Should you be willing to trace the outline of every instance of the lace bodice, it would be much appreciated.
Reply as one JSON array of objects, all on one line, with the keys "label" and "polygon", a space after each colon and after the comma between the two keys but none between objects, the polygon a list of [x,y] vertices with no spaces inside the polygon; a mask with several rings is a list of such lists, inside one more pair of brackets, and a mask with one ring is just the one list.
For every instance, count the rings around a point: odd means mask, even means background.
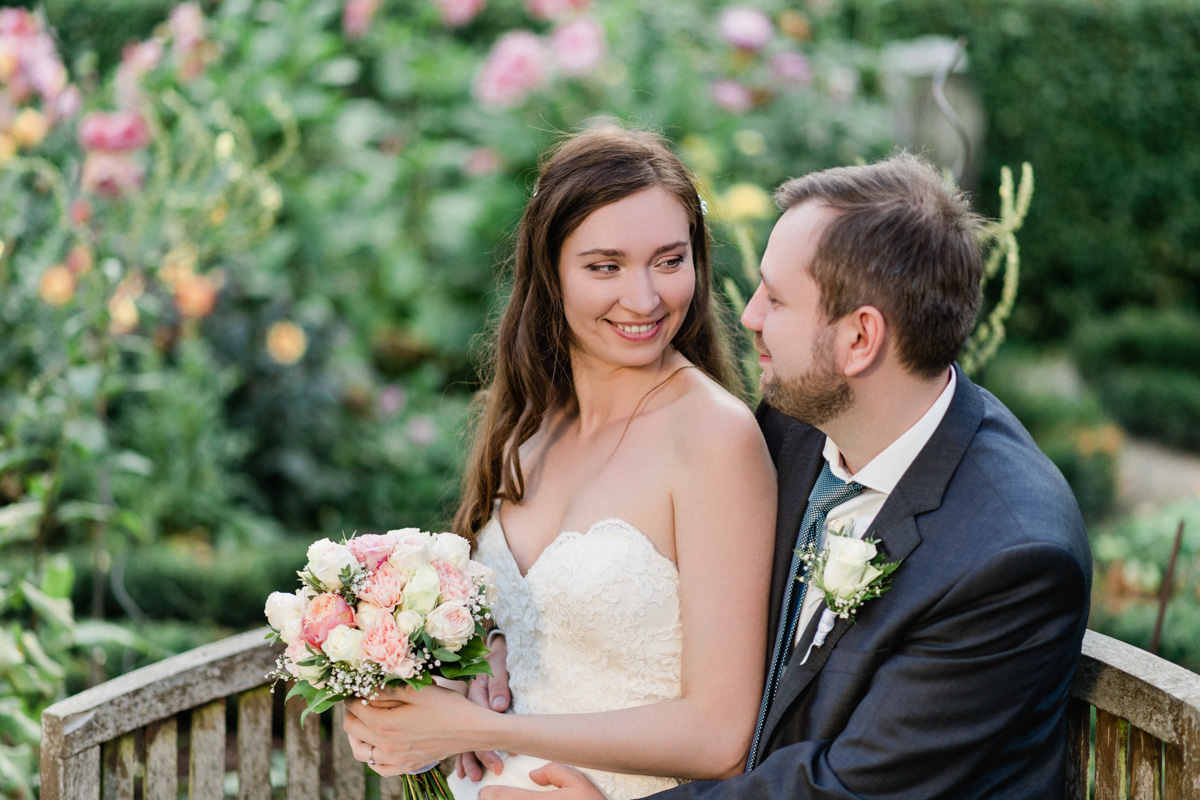
[{"label": "lace bodice", "polygon": [[[618,518],[596,522],[585,532],[561,532],[522,577],[512,555],[497,514],[481,531],[475,557],[495,570],[499,597],[492,612],[506,635],[514,712],[526,714],[569,713],[611,710],[678,698],[680,694],[682,631],[677,568],[634,526]],[[678,784],[674,779],[587,771],[612,800],[640,797]]]}]

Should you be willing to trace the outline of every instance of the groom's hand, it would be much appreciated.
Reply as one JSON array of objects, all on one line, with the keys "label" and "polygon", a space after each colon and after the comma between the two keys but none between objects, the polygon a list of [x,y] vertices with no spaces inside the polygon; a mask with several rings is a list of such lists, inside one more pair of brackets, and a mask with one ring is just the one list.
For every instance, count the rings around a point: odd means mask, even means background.
[{"label": "groom's hand", "polygon": [[[487,659],[494,675],[479,675],[470,682],[467,697],[477,705],[502,713],[509,708],[511,701],[506,664],[507,649],[506,638],[501,632],[491,638]],[[477,782],[483,777],[483,766],[497,775],[502,772],[502,759],[491,750],[460,754],[457,758],[456,771],[458,775]]]},{"label": "groom's hand", "polygon": [[[585,774],[559,763],[551,763],[529,772],[529,777],[537,784],[548,787],[557,787],[553,793],[557,795],[556,800],[605,800],[604,795]],[[480,789],[479,800],[540,800],[546,793],[499,786],[490,786]]]}]

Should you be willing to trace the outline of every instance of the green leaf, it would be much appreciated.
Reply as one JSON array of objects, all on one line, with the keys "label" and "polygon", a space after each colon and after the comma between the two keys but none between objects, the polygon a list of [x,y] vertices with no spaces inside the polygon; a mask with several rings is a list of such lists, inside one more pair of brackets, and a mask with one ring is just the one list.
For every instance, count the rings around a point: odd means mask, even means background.
[{"label": "green leaf", "polygon": [[38,637],[31,631],[23,631],[20,637],[20,643],[28,662],[41,671],[47,678],[56,682],[64,680],[66,672],[65,668],[47,655]]},{"label": "green leaf", "polygon": [[22,745],[15,747],[0,745],[0,793],[3,797],[18,800],[25,798],[33,798],[33,792],[26,776],[34,774],[35,769],[32,746]]},{"label": "green leaf", "polygon": [[461,680],[476,675],[484,674],[491,675],[493,674],[487,660],[457,665],[452,664],[443,666],[441,670],[443,677],[455,680]]},{"label": "green leaf", "polygon": [[60,553],[47,559],[45,566],[45,572],[40,583],[42,591],[48,596],[55,598],[69,598],[74,584],[74,569],[70,561],[65,555]]},{"label": "green leaf", "polygon": [[432,651],[433,657],[443,662],[455,663],[460,661],[461,659],[459,655],[443,648],[439,648]]},{"label": "green leaf", "polygon": [[40,726],[37,720],[27,715],[24,710],[20,701],[14,697],[0,698],[0,737],[12,741],[36,746],[40,741]]},{"label": "green leaf", "polygon": [[12,504],[0,508],[0,545],[16,541],[29,540],[33,538],[35,523],[40,517],[43,511],[43,504],[39,501],[26,501]]},{"label": "green leaf", "polygon": [[73,609],[69,599],[51,597],[26,581],[20,581],[19,587],[31,607],[43,620],[60,629],[68,630],[74,627]]}]

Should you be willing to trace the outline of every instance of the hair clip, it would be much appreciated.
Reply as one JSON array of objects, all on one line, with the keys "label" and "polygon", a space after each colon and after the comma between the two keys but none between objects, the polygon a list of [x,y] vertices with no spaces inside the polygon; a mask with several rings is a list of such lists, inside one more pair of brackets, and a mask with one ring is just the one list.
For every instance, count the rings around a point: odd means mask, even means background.
[{"label": "hair clip", "polygon": [[708,212],[708,206],[707,201],[705,201],[698,193],[697,196],[700,200],[700,206],[702,215],[706,216]]}]

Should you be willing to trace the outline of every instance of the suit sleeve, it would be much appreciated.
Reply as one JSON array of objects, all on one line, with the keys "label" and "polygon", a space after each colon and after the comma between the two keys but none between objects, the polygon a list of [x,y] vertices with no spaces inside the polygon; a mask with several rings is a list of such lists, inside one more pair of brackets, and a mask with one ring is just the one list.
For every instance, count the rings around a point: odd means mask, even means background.
[{"label": "suit sleeve", "polygon": [[[1006,780],[1024,780],[1029,763],[1047,762],[1042,750],[1055,740],[1086,622],[1087,582],[1078,559],[1063,547],[1045,543],[1022,543],[1000,551],[952,584],[941,599],[898,635],[893,651],[878,665],[867,691],[853,710],[844,729],[834,739],[797,742],[773,752],[755,771],[724,781],[694,782],[654,796],[658,800],[725,800],[729,798],[922,798],[975,796],[982,776],[1003,786]],[[1012,776],[1002,774],[1006,763],[1012,765]]]}]

